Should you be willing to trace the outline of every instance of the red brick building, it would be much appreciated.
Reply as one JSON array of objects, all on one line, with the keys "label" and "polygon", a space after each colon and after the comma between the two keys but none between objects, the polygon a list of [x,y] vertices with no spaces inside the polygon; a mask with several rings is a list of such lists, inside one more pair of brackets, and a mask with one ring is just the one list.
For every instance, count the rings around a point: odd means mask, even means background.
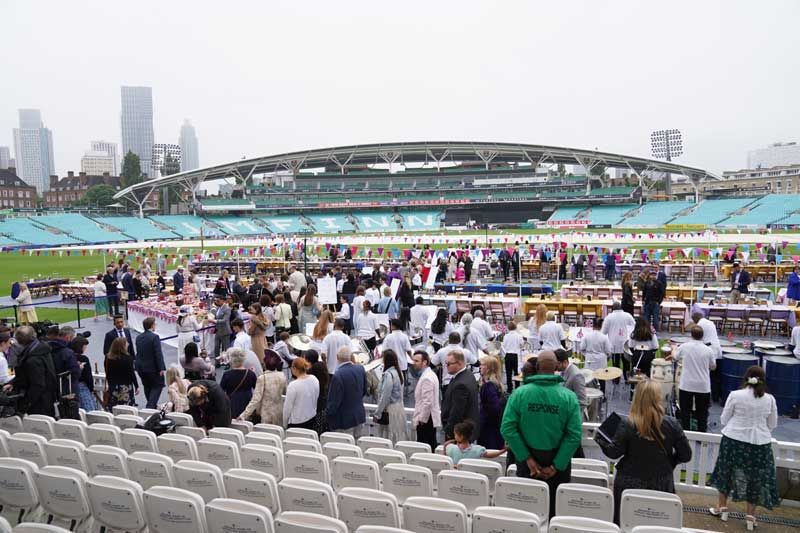
[{"label": "red brick building", "polygon": [[36,207],[37,195],[36,188],[29,185],[16,175],[16,169],[12,167],[7,169],[0,169],[0,208],[6,209],[11,208],[28,208],[32,209]]},{"label": "red brick building", "polygon": [[50,176],[50,190],[44,193],[43,204],[44,208],[58,208],[69,207],[82,198],[88,189],[96,185],[104,184],[112,186],[116,190],[120,190],[120,178],[116,176],[111,176],[107,173],[100,175],[91,175],[81,172],[76,175],[73,171],[69,171],[67,176],[60,179],[56,176]]}]

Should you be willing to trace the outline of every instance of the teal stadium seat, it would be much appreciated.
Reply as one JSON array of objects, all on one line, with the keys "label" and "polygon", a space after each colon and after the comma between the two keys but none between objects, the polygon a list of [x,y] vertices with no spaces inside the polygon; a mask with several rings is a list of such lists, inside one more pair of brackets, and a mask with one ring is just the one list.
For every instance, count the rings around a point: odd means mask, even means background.
[{"label": "teal stadium seat", "polygon": [[163,230],[155,226],[149,219],[132,216],[119,216],[117,217],[96,217],[95,220],[101,223],[118,229],[126,235],[138,240],[161,240],[176,239],[178,235],[170,231]]},{"label": "teal stadium seat", "polygon": [[719,223],[725,220],[735,212],[754,202],[756,198],[729,198],[723,199],[704,200],[694,209],[689,213],[679,216],[672,221],[671,224],[702,224],[711,225]]},{"label": "teal stadium seat", "polygon": [[620,222],[620,227],[660,227],[665,225],[671,221],[678,213],[693,205],[693,202],[685,201],[666,201],[662,202],[649,202],[643,205],[641,212]]},{"label": "teal stadium seat", "polygon": [[732,216],[721,223],[720,226],[736,226],[740,225],[757,226],[764,226],[768,224],[777,222],[786,223],[780,219],[784,219],[798,209],[798,195],[790,195],[772,194],[763,197],[749,206],[746,213]]},{"label": "teal stadium seat", "polygon": [[[190,215],[158,215],[149,217],[153,220],[167,227],[172,231],[185,238],[192,238],[200,236],[203,220],[201,217]],[[213,229],[208,227],[203,231],[206,236],[211,235],[216,232],[210,230]]]},{"label": "teal stadium seat", "polygon": [[0,236],[13,236],[14,239],[31,245],[50,246],[78,244],[83,241],[74,238],[64,233],[54,233],[55,230],[49,230],[27,218],[11,218],[0,222]]},{"label": "teal stadium seat", "polygon": [[266,228],[257,224],[251,217],[221,216],[206,216],[205,218],[224,233],[231,236],[240,235],[257,235],[269,233]]},{"label": "teal stadium seat", "polygon": [[117,242],[130,241],[131,237],[125,235],[121,232],[104,229],[95,221],[87,217],[80,214],[75,214],[66,213],[62,214],[57,214],[40,216],[31,218],[34,222],[42,225],[68,232],[72,236],[88,243],[99,244]]}]

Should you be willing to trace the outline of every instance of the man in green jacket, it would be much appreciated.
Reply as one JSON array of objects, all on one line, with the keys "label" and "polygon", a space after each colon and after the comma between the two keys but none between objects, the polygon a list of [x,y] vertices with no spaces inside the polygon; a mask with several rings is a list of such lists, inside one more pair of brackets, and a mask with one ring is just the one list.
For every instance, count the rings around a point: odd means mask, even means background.
[{"label": "man in green jacket", "polygon": [[558,485],[571,481],[571,460],[582,439],[582,422],[579,403],[575,394],[561,385],[562,378],[554,374],[557,364],[556,355],[551,351],[542,351],[537,358],[538,374],[526,378],[523,385],[514,391],[507,403],[501,426],[501,433],[517,460],[517,476],[534,478],[546,481],[550,490],[550,517],[555,515],[555,498]]}]

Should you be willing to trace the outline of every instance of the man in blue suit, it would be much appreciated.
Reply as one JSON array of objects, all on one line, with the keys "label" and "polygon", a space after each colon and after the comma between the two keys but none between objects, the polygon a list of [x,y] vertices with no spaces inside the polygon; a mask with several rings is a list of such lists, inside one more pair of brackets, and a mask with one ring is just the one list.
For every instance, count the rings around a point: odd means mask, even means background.
[{"label": "man in blue suit", "polygon": [[352,363],[352,352],[349,346],[342,346],[336,354],[338,365],[330,383],[326,412],[327,420],[330,430],[350,433],[356,440],[361,436],[362,428],[366,420],[363,398],[367,389],[366,373],[363,366]]},{"label": "man in blue suit", "polygon": [[114,340],[119,337],[125,337],[128,342],[128,349],[131,356],[135,358],[136,353],[130,329],[124,326],[124,317],[120,314],[114,314],[113,321],[114,328],[106,333],[104,338],[103,351],[104,356],[108,354],[111,345]]},{"label": "man in blue suit", "polygon": [[176,273],[173,276],[173,286],[175,294],[181,294],[184,284],[185,279],[184,274],[184,270],[183,266],[179,266]]},{"label": "man in blue suit", "polygon": [[160,338],[154,331],[155,327],[155,317],[146,317],[143,322],[144,332],[136,338],[135,368],[140,377],[147,403],[146,407],[150,409],[156,409],[164,384],[165,367]]}]

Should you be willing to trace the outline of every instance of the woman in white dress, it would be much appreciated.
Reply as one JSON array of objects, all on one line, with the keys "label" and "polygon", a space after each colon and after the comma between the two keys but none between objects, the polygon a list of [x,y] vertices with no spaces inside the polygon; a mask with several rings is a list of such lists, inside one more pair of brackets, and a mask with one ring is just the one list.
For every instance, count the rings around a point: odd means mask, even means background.
[{"label": "woman in white dress", "polygon": [[32,297],[26,283],[20,283],[19,287],[20,291],[19,295],[14,299],[19,306],[19,322],[24,325],[30,324],[38,322],[37,314],[32,302]]},{"label": "woman in white dress", "polygon": [[198,323],[189,306],[185,305],[179,309],[179,313],[176,325],[176,331],[178,335],[177,343],[178,341],[178,354],[183,354],[186,344],[199,341],[194,337],[198,335],[197,331],[199,327]]}]

